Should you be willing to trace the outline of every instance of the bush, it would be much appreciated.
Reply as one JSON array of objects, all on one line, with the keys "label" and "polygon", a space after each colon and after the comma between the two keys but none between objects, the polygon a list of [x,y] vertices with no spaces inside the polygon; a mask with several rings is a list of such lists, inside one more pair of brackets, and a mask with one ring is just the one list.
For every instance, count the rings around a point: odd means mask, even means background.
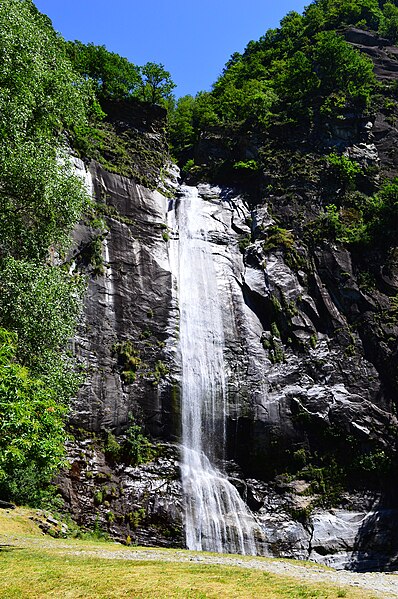
[{"label": "bush", "polygon": [[372,196],[366,196],[362,194],[346,195],[346,204],[338,207],[334,204],[327,205],[325,210],[311,226],[311,236],[316,240],[327,238],[335,239],[343,243],[369,245],[387,247],[397,242],[398,217],[398,178],[385,182],[378,193]]},{"label": "bush", "polygon": [[254,160],[250,160],[246,161],[239,161],[235,163],[234,163],[233,167],[235,170],[246,171],[256,171],[260,168],[259,167],[258,163]]},{"label": "bush", "polygon": [[398,7],[394,3],[390,2],[385,2],[383,9],[383,17],[380,23],[379,32],[384,36],[391,40],[392,43],[395,43],[398,39]]},{"label": "bush", "polygon": [[352,186],[358,174],[362,172],[361,166],[356,162],[352,160],[343,154],[339,155],[335,153],[332,153],[327,156],[327,161],[332,168],[334,172],[341,182],[345,184],[348,187]]},{"label": "bush", "polygon": [[137,465],[151,461],[156,454],[155,447],[143,433],[142,427],[134,422],[127,431],[126,440],[123,447],[126,458],[129,463],[133,465]]},{"label": "bush", "polygon": [[287,250],[291,250],[295,246],[294,237],[291,231],[285,229],[275,225],[267,228],[267,238],[263,246],[264,251],[269,251],[275,248],[281,247]]},{"label": "bush", "polygon": [[15,362],[17,350],[17,335],[0,328],[0,496],[4,499],[34,504],[38,504],[42,498],[50,479],[59,467],[64,464],[65,449],[64,451],[65,432],[63,419],[67,409],[58,402],[55,392],[39,378],[35,377],[24,367]]}]

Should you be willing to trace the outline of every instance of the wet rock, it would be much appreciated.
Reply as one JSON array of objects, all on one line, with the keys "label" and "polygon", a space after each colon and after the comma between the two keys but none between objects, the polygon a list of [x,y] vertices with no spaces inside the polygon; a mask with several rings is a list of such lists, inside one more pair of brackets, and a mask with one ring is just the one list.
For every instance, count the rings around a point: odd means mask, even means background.
[{"label": "wet rock", "polygon": [[350,564],[359,530],[363,523],[366,517],[366,512],[354,512],[343,510],[334,510],[330,512],[314,514],[311,519],[312,535],[311,535],[308,559],[330,566],[340,569],[346,568]]},{"label": "wet rock", "polygon": [[58,482],[64,500],[73,518],[80,527],[102,531],[122,542],[127,541],[146,545],[169,546],[183,546],[181,517],[183,512],[178,463],[178,449],[172,446],[164,445],[161,449],[161,454],[151,462],[137,466],[127,466],[123,463],[115,464],[109,469],[103,451],[97,441],[93,440],[88,444],[73,443],[69,447],[68,455],[72,466],[79,462],[80,477],[71,477],[67,470],[60,477]]},{"label": "wet rock", "polygon": [[[362,559],[363,547],[356,550],[370,512],[364,498],[357,500],[355,512],[319,510],[312,516],[312,497],[301,479],[271,486],[274,476],[291,468],[296,450],[319,450],[319,435],[332,429],[342,444],[348,435],[365,448],[391,446],[396,424],[391,398],[382,379],[386,366],[394,368],[388,344],[380,345],[380,336],[395,333],[375,324],[373,315],[380,305],[390,306],[382,294],[369,295],[359,287],[352,255],[338,244],[325,244],[299,269],[287,264],[285,248],[263,249],[267,228],[275,224],[264,205],[252,206],[231,189],[203,185],[199,187],[200,209],[211,224],[208,239],[217,273],[218,292],[223,299],[224,358],[227,378],[227,459],[239,466],[234,483],[255,513],[268,540],[270,554],[313,559],[342,567]],[[76,521],[87,528],[99,525],[116,539],[154,545],[184,546],[183,507],[178,451],[173,443],[180,438],[179,390],[181,373],[178,342],[179,308],[169,261],[169,246],[178,240],[179,230],[171,228],[168,214],[175,203],[159,192],[150,191],[93,163],[90,168],[95,193],[106,214],[107,231],[101,240],[103,271],[95,274],[79,260],[85,247],[95,239],[96,232],[83,225],[76,229],[74,260],[78,268],[88,268],[91,275],[84,316],[73,348],[90,373],[72,407],[71,425],[94,435],[69,445],[70,469],[60,480],[63,497]],[[108,459],[98,441],[106,430],[122,438],[132,421],[139,421],[147,434],[167,450],[150,463],[133,466]],[[138,366],[128,381],[115,347],[130,341]],[[365,161],[376,160],[373,147],[351,144],[350,149]],[[387,285],[394,286],[394,266],[380,275]],[[396,551],[391,531],[391,555]]]}]

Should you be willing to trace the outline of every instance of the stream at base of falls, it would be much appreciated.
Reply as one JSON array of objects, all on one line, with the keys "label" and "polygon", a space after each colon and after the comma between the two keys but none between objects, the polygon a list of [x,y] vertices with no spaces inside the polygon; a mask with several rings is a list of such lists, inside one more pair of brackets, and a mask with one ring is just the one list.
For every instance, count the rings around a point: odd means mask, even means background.
[{"label": "stream at base of falls", "polygon": [[182,481],[185,500],[185,520],[186,542],[188,549],[253,555],[264,554],[261,529],[234,486],[229,481],[220,466],[225,458],[227,402],[227,385],[224,362],[224,335],[222,313],[223,308],[219,293],[211,243],[207,239],[216,224],[210,213],[202,209],[203,203],[196,187],[181,186],[180,192],[169,213],[169,227],[172,233],[170,243],[170,262],[176,285],[180,316],[179,331],[182,373],[181,400],[182,424]]}]

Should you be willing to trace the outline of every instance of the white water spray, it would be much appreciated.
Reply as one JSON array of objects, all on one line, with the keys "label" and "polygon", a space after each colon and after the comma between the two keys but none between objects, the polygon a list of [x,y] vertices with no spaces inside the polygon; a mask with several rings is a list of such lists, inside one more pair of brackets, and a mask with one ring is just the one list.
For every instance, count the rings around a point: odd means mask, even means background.
[{"label": "white water spray", "polygon": [[258,553],[255,536],[261,534],[258,526],[236,489],[215,465],[225,458],[226,386],[223,351],[224,341],[221,300],[218,293],[217,280],[211,247],[206,235],[210,232],[211,216],[200,210],[202,203],[197,188],[182,186],[181,193],[169,222],[174,232],[170,244],[170,254],[171,268],[177,279],[180,316],[180,344],[182,364],[182,480],[185,499],[185,518],[186,542],[189,549],[254,555]]}]

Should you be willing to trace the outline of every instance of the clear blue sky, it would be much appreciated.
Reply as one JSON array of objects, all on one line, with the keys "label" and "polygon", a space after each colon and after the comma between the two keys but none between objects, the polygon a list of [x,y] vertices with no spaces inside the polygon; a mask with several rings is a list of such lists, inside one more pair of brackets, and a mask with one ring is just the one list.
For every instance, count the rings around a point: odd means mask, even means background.
[{"label": "clear blue sky", "polygon": [[99,45],[105,45],[108,49],[126,57],[135,64],[142,65],[149,61],[163,63],[177,85],[175,92],[177,96],[188,94],[194,95],[201,90],[209,90],[232,53],[236,51],[241,53],[250,39],[258,39],[267,29],[277,27],[281,18],[289,11],[294,10],[301,13],[310,0],[306,2],[299,0],[34,0],[38,9],[50,17],[56,30],[69,40],[77,39],[85,43],[92,42]]}]

